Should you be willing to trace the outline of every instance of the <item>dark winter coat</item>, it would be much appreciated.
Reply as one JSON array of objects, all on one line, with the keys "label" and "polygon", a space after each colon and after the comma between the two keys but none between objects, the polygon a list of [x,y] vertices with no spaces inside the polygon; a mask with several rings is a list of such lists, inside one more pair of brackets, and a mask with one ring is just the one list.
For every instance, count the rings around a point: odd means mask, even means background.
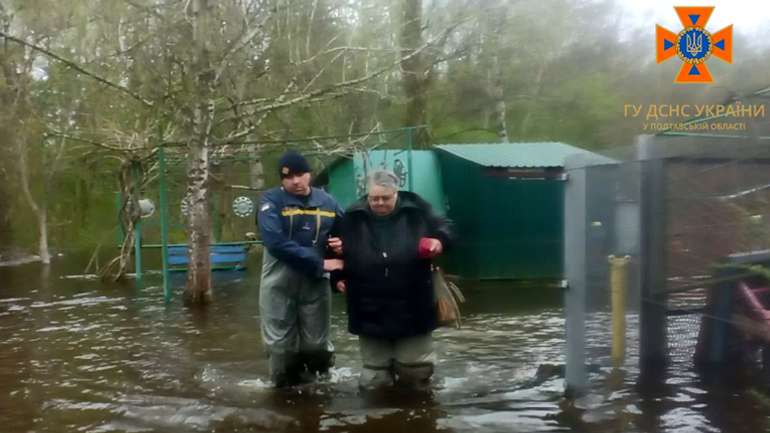
[{"label": "dark winter coat", "polygon": [[445,250],[449,247],[451,236],[448,221],[433,214],[430,205],[414,193],[400,191],[395,209],[388,217],[389,231],[394,234],[382,245],[372,227],[376,217],[369,208],[365,196],[347,210],[342,220],[340,232],[343,243],[349,331],[354,334],[372,337],[393,339],[425,334],[435,329],[437,325],[432,285],[431,260],[418,258],[418,245],[420,237],[432,237],[441,240]]}]

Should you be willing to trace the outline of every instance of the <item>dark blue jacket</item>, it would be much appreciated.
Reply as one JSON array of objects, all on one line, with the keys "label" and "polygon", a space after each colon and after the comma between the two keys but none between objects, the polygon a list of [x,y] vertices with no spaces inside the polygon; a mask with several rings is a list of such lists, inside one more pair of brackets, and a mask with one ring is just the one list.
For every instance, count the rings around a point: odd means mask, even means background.
[{"label": "dark blue jacket", "polygon": [[329,236],[336,232],[343,210],[333,197],[321,189],[312,188],[310,196],[300,197],[287,193],[279,186],[263,193],[260,201],[257,222],[264,247],[276,258],[298,271],[308,276],[317,278],[323,275],[323,264]]}]

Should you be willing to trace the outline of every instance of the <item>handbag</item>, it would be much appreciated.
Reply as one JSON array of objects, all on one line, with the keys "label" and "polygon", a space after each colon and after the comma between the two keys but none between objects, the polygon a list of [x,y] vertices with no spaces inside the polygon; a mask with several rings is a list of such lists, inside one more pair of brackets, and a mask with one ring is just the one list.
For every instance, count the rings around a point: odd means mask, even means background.
[{"label": "handbag", "polygon": [[442,269],[437,266],[432,266],[432,278],[437,319],[439,326],[460,328],[461,324],[461,314],[459,304],[465,302],[465,298],[457,285],[447,280]]}]

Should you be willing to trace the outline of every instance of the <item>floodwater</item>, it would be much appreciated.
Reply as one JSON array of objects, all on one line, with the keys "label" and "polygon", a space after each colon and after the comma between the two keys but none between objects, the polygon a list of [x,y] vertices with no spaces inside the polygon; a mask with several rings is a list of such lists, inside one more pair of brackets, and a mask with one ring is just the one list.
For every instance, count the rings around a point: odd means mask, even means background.
[{"label": "floodwater", "polygon": [[327,381],[284,391],[272,390],[267,381],[267,364],[259,344],[257,271],[215,275],[215,303],[204,312],[184,308],[178,295],[170,305],[164,305],[157,275],[146,277],[144,288],[136,288],[133,282],[109,285],[97,281],[62,279],[63,275],[80,273],[83,264],[59,260],[49,269],[37,264],[0,268],[0,432],[364,432],[369,433],[414,432],[533,432],[556,431],[616,432],[770,432],[770,402],[752,386],[707,385],[683,362],[675,362],[657,386],[639,386],[633,366],[622,377],[599,365],[592,369],[590,394],[572,402],[563,397],[564,381],[558,367],[564,362],[564,322],[558,289],[516,288],[500,283],[493,286],[466,288],[465,322],[462,330],[440,330],[436,333],[438,360],[432,393],[417,396],[397,390],[361,395],[356,384],[359,365],[356,340],[346,332],[342,295],[334,300],[333,332],[338,362]]}]

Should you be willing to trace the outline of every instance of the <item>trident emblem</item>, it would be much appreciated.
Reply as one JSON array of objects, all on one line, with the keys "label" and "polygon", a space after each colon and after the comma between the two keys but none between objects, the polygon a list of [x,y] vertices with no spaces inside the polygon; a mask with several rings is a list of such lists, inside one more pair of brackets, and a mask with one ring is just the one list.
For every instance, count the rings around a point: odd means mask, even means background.
[{"label": "trident emblem", "polygon": [[690,55],[690,56],[694,57],[701,52],[703,45],[703,34],[694,35],[686,34],[686,45],[687,51]]}]

